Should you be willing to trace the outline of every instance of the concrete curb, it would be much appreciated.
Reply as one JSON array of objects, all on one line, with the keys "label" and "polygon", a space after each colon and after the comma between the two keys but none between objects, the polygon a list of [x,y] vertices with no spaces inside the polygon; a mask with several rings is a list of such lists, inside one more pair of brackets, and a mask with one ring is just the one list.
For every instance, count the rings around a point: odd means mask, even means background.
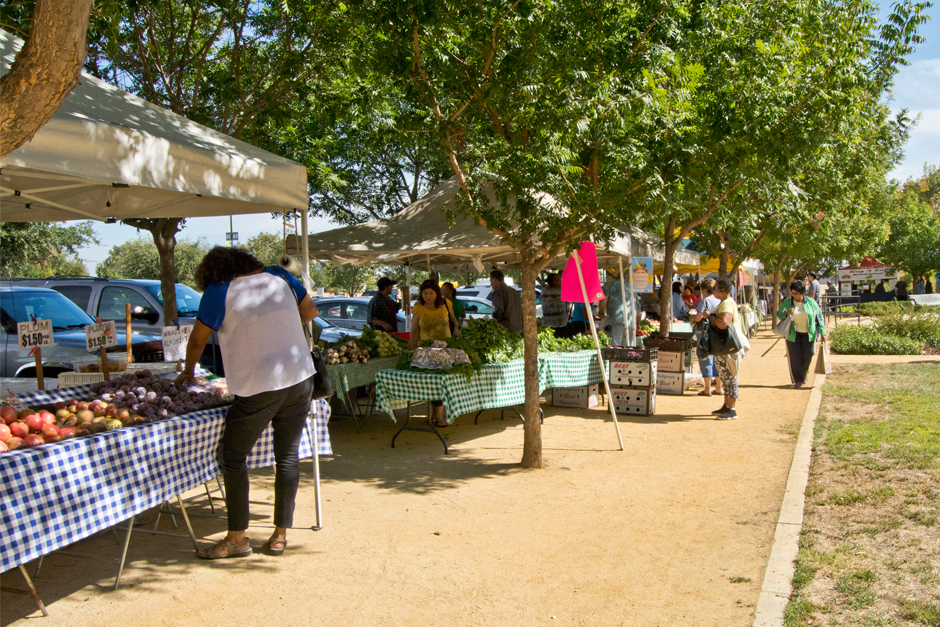
[{"label": "concrete curb", "polygon": [[811,460],[815,422],[821,405],[822,389],[826,379],[826,375],[816,375],[810,398],[804,415],[787,482],[782,505],[775,531],[774,539],[755,612],[753,627],[782,627],[784,623],[784,612],[790,597],[803,518],[805,492]]}]

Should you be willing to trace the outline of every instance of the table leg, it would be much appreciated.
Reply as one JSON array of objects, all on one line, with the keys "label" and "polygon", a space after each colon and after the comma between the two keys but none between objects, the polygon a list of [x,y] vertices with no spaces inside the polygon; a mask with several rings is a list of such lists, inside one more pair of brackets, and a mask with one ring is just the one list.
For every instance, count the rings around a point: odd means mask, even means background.
[{"label": "table leg", "polygon": [[19,569],[29,589],[29,593],[34,599],[44,617],[48,617],[49,615],[32,581],[23,565],[19,565]]},{"label": "table leg", "polygon": [[129,546],[131,535],[132,534],[136,515],[135,515],[130,518],[122,552],[120,563],[114,586],[114,591],[119,588],[121,576],[125,565],[126,557]]},{"label": "table leg", "polygon": [[[410,426],[411,417],[411,402],[408,405],[408,411],[405,423],[394,435],[391,442],[391,447],[395,449],[395,442],[397,438],[403,431],[407,430],[411,431],[428,432],[435,434],[441,442],[444,447],[445,454],[449,452],[449,447],[446,441],[442,436],[433,423],[429,423],[428,426]],[[428,413],[428,417],[430,417],[430,410]]]},{"label": "table leg", "polygon": [[177,500],[181,509],[181,513],[188,531],[190,538],[191,539],[195,550],[198,551],[199,547],[189,518],[183,501],[181,495],[177,495]]},{"label": "table leg", "polygon": [[474,416],[474,424],[476,425],[478,424],[478,420],[479,416],[486,410],[479,410]]}]

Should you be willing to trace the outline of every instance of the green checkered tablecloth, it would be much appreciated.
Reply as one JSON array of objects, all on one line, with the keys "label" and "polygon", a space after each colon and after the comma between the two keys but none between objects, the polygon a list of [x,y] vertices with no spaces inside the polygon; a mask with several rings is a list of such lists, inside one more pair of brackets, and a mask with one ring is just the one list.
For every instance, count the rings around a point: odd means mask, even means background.
[{"label": "green checkered tablecloth", "polygon": [[445,406],[447,419],[450,424],[458,416],[484,409],[492,409],[524,403],[524,365],[522,360],[515,360],[510,363],[485,365],[469,379],[462,375],[425,374],[412,371],[384,370],[376,374],[376,399],[378,407],[395,421],[394,410],[406,407],[409,401],[442,400]]},{"label": "green checkered tablecloth", "polygon": [[596,351],[590,350],[571,353],[547,353],[539,355],[539,381],[540,393],[546,389],[558,387],[576,387],[603,382],[604,375],[598,363]]},{"label": "green checkered tablecloth", "polygon": [[382,370],[394,368],[398,360],[398,356],[378,358],[371,359],[366,363],[351,363],[332,365],[327,366],[327,372],[334,389],[335,394],[341,399],[347,410],[352,411],[348,403],[347,392],[361,386],[373,383],[376,379],[376,373]]},{"label": "green checkered tablecloth", "polygon": [[[412,371],[384,370],[375,374],[377,406],[394,420],[394,410],[406,407],[409,401],[441,400],[444,404],[449,424],[458,416],[485,409],[493,409],[524,404],[524,363],[521,359],[506,363],[485,365],[469,379],[462,375],[425,374]],[[539,355],[539,387],[541,392],[550,387],[573,387],[592,384],[603,380],[595,351],[583,351],[576,353],[548,353]]]}]

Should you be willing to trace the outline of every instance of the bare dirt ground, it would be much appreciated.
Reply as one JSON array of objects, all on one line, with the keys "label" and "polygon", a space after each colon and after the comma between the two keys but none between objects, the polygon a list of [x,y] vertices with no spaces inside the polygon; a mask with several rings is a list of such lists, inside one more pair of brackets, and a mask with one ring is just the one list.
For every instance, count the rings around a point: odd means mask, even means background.
[{"label": "bare dirt ground", "polygon": [[[715,421],[709,412],[721,404],[720,397],[658,396],[655,416],[620,418],[625,450],[619,452],[613,423],[605,409],[575,410],[546,407],[543,434],[545,469],[521,470],[522,428],[517,419],[500,420],[499,411],[487,411],[476,426],[467,415],[446,430],[451,455],[430,434],[405,432],[390,449],[393,426],[386,417],[371,418],[360,435],[350,419],[330,423],[334,456],[321,461],[324,528],[316,533],[311,465],[306,461],[290,545],[282,558],[260,554],[271,529],[272,470],[253,473],[253,522],[249,534],[258,553],[247,558],[206,563],[196,558],[188,539],[135,534],[120,591],[112,591],[115,564],[59,555],[48,556],[36,582],[52,616],[41,620],[31,597],[1,593],[0,623],[83,626],[118,625],[444,625],[750,626],[799,429],[811,390],[790,387],[784,345],[765,332],[755,339],[742,369],[738,421]],[[119,548],[110,536],[79,542],[73,549],[116,558]],[[193,518],[197,536],[216,539],[225,531],[224,519]],[[2,575],[3,586],[24,587],[17,570]],[[192,513],[210,514],[205,497],[191,501]]]}]

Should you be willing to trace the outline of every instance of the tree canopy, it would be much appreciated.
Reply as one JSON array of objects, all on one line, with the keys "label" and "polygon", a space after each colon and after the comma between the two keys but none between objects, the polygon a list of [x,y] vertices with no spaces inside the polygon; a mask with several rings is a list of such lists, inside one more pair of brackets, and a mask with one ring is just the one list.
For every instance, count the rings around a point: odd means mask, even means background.
[{"label": "tree canopy", "polygon": [[52,223],[0,223],[0,275],[40,278],[56,274],[88,274],[83,264],[78,258],[78,250],[86,245],[99,243],[90,221],[86,221],[69,226]]}]

